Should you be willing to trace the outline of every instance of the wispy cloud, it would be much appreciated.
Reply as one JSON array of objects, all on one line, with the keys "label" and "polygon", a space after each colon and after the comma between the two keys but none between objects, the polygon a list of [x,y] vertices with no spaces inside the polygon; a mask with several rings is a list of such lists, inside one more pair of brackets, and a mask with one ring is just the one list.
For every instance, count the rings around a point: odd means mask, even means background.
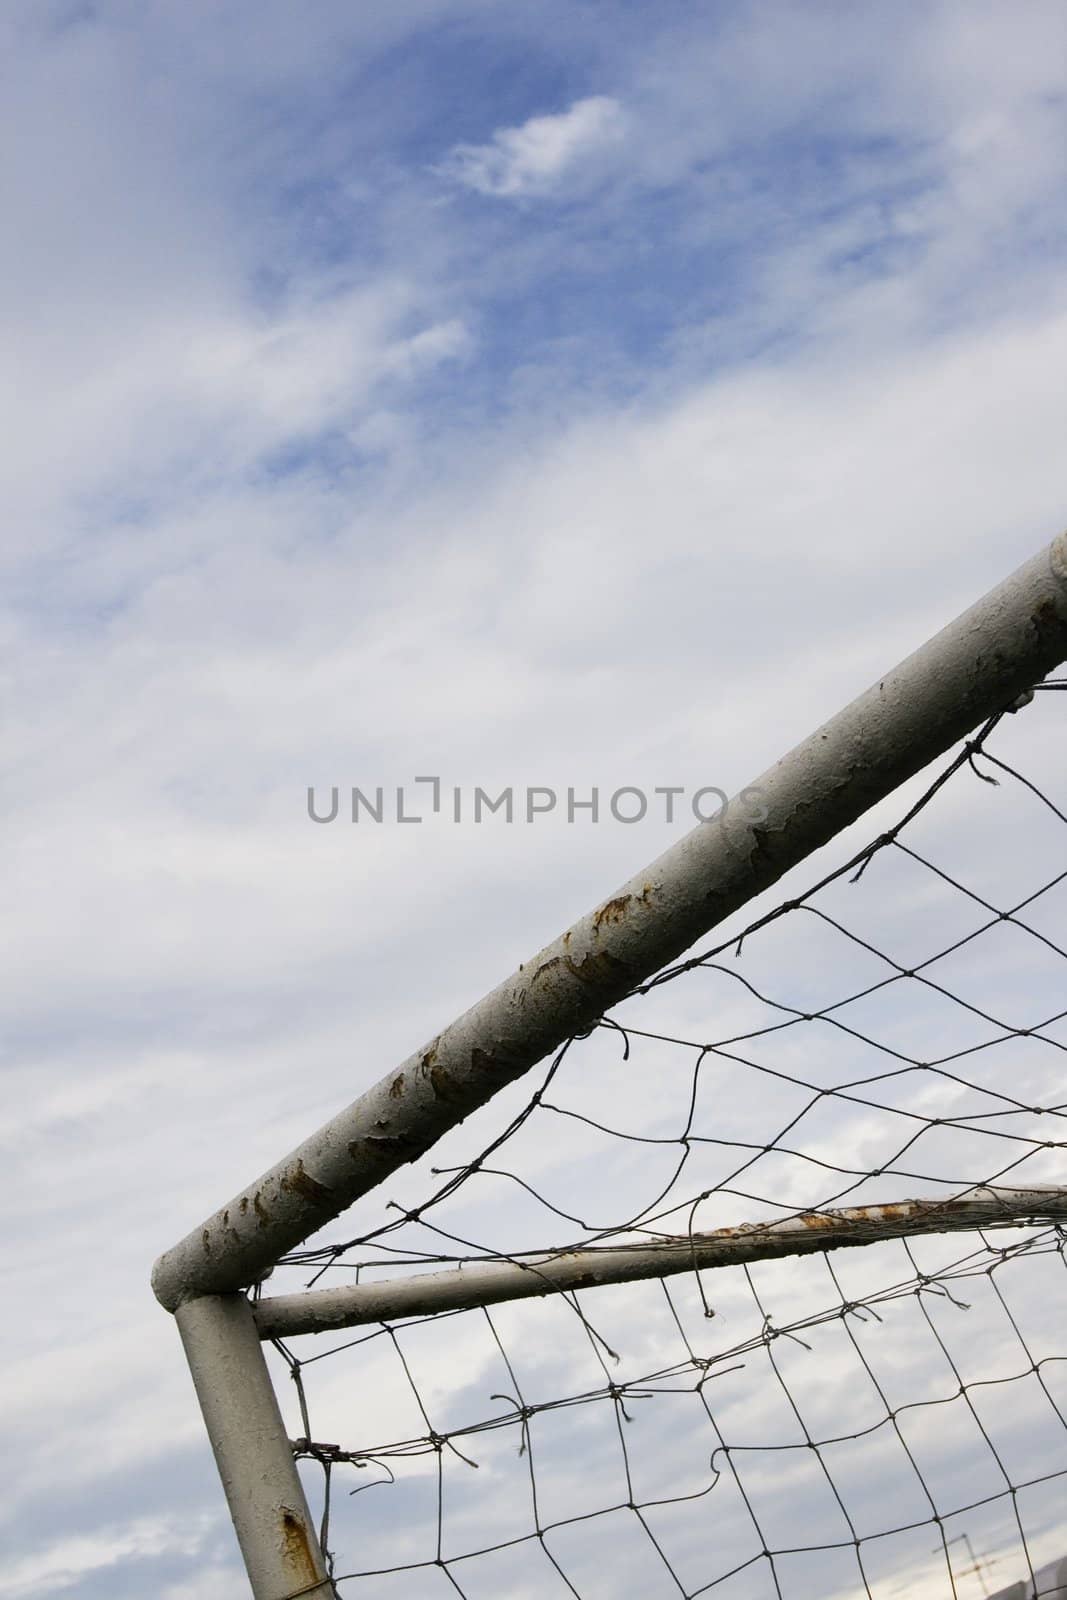
[{"label": "wispy cloud", "polygon": [[23,1600],[64,1592],[78,1586],[94,1575],[107,1573],[124,1566],[167,1557],[188,1559],[200,1550],[217,1519],[195,1515],[189,1518],[147,1517],[123,1524],[108,1524],[92,1534],[63,1538],[45,1544],[35,1553],[9,1563],[0,1579],[0,1595],[6,1600]]},{"label": "wispy cloud", "polygon": [[592,96],[577,101],[564,112],[534,116],[518,126],[498,128],[486,144],[456,144],[438,170],[454,181],[487,196],[512,199],[551,194],[622,141],[625,133],[625,118],[619,102],[610,96]]}]

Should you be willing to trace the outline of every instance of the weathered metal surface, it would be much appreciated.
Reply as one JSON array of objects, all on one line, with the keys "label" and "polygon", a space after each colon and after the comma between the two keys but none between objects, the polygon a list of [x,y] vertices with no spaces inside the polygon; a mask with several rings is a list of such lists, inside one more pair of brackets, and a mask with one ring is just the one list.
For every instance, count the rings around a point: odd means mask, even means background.
[{"label": "weathered metal surface", "polygon": [[721,820],[700,825],[556,941],[161,1258],[152,1277],[157,1296],[169,1310],[196,1296],[233,1290],[257,1281],[277,1260],[404,1164],[418,1158],[452,1127],[570,1036],[581,1031],[637,984],[664,965],[993,713],[1006,706],[1067,657],[1067,534],[1062,536],[741,792],[757,791],[764,819],[754,822],[750,805],[730,803]]},{"label": "weathered metal surface", "polygon": [[255,1600],[290,1600],[298,1595],[313,1600],[334,1600],[336,1590],[329,1579],[247,1299],[239,1294],[189,1301],[178,1309],[177,1321]]},{"label": "weathered metal surface", "polygon": [[857,1246],[899,1237],[977,1229],[1034,1220],[1062,1222],[1067,1216],[1067,1188],[1005,1189],[983,1188],[953,1199],[912,1199],[896,1203],[806,1213],[766,1225],[751,1224],[635,1245],[599,1247],[505,1261],[483,1262],[437,1272],[267,1298],[254,1306],[255,1323],[262,1339],[328,1332],[363,1324],[421,1316],[567,1291],[676,1275],[688,1271]]}]

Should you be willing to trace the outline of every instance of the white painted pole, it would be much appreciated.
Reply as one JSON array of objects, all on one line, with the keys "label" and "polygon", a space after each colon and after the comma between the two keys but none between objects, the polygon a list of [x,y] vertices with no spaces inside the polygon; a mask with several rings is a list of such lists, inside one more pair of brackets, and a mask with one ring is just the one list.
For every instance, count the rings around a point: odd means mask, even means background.
[{"label": "white painted pole", "polygon": [[1067,1188],[997,1189],[984,1187],[957,1198],[914,1199],[888,1204],[805,1213],[768,1224],[751,1224],[633,1245],[588,1248],[505,1261],[480,1261],[447,1270],[260,1299],[253,1309],[260,1339],[330,1332],[353,1326],[466,1309],[523,1298],[681,1274],[688,1271],[859,1246],[897,1238],[1067,1219]]},{"label": "white painted pole", "polygon": [[176,1318],[255,1600],[334,1600],[336,1592],[324,1562],[248,1301],[241,1295],[208,1296],[187,1302],[177,1310]]},{"label": "white painted pole", "polygon": [[153,1276],[154,1292],[168,1310],[196,1296],[231,1291],[258,1281],[277,1261],[401,1166],[418,1158],[447,1131],[568,1038],[583,1030],[632,989],[823,844],[994,712],[1003,709],[1067,657],[1067,533],[1041,552],[747,787],[758,795],[761,820],[742,802],[728,805],[723,821],[700,825],[309,1139],[159,1259]]}]

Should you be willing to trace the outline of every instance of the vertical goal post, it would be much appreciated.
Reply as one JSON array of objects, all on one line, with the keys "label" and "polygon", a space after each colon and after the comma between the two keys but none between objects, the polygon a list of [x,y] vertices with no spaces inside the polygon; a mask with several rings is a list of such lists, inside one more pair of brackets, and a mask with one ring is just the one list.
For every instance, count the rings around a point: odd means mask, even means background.
[{"label": "vertical goal post", "polygon": [[746,806],[728,804],[721,818],[695,829],[159,1259],[152,1278],[158,1300],[176,1317],[256,1600],[285,1600],[336,1593],[311,1517],[262,1353],[262,1340],[406,1314],[405,1306],[427,1311],[667,1274],[701,1266],[928,1232],[983,1227],[1027,1217],[1062,1223],[1067,1197],[1062,1189],[983,1187],[952,1200],[919,1198],[884,1207],[842,1208],[761,1226],[482,1265],[402,1280],[249,1301],[245,1292],[258,1286],[277,1262],[554,1050],[588,1029],[627,995],[987,719],[1011,707],[1067,657],[1067,534],[1063,534],[741,792],[759,792],[761,820]]}]

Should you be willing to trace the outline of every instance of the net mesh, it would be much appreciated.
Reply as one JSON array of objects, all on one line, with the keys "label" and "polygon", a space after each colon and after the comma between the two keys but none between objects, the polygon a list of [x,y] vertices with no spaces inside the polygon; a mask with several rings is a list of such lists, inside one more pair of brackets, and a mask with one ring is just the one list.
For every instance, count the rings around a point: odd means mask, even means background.
[{"label": "net mesh", "polygon": [[[883,1241],[439,1314],[275,1343],[281,1394],[340,1595],[402,1598],[699,1596],[730,1600],[1042,1595],[1067,1600],[1067,1283],[1063,1225],[1022,1222]],[[349,1213],[350,1237],[301,1250],[279,1266],[269,1290],[406,1276],[429,1267],[529,1259],[529,1254],[676,1238],[849,1206],[953,1197],[979,1186],[1065,1186],[1066,953],[1058,938],[1067,897],[1067,819],[1062,808],[1062,686],[1049,682],[1025,708],[993,718],[935,777],[918,781],[876,837],[834,869],[656,977],[557,1054],[531,1093],[528,1077],[454,1132],[424,1161]]]}]

